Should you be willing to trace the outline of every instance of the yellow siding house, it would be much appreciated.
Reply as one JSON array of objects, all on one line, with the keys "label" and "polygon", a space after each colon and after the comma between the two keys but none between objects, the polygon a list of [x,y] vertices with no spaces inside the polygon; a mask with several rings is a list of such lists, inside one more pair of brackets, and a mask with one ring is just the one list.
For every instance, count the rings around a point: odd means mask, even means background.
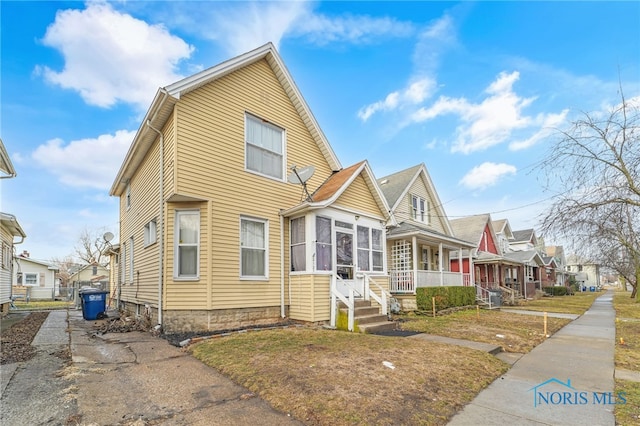
[{"label": "yellow siding house", "polygon": [[369,287],[369,278],[385,289],[388,284],[384,238],[386,225],[394,220],[366,160],[344,170],[271,42],[263,46],[158,90],[111,188],[111,195],[120,197],[120,219],[118,263],[113,282],[120,307],[137,314],[149,314],[167,333],[227,329],[275,322],[283,318],[315,322],[330,321],[332,290],[346,296],[351,288]]}]

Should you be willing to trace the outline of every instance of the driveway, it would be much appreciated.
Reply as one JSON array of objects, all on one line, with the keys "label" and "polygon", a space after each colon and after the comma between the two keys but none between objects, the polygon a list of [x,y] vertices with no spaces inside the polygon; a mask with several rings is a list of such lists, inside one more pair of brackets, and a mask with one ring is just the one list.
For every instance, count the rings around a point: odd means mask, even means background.
[{"label": "driveway", "polygon": [[[38,354],[30,361],[2,366],[3,383],[1,424],[14,425],[22,424],[153,425],[269,425],[300,424],[285,413],[278,412],[257,396],[223,376],[165,340],[143,332],[95,334],[93,325],[97,322],[84,320],[80,311],[52,311],[33,342]],[[70,349],[72,360],[65,359],[65,349]]]}]

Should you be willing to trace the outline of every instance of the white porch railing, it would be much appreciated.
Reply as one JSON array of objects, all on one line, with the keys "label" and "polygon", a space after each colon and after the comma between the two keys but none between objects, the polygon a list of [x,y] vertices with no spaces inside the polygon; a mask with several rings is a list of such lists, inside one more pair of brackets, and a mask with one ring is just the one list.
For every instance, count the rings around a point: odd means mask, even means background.
[{"label": "white porch railing", "polygon": [[428,271],[421,270],[417,271],[390,271],[390,289],[391,293],[406,294],[415,294],[415,289],[421,287],[456,286],[471,286],[470,274],[464,273],[445,271]]},{"label": "white porch railing", "polygon": [[489,289],[483,287],[479,285],[475,285],[476,289],[476,300],[485,304],[489,306],[488,307],[490,310],[492,307],[491,295]]},{"label": "white porch railing", "polygon": [[[388,304],[391,297],[390,293],[376,282],[372,277],[367,274],[364,274],[365,286],[365,300],[372,298],[382,307],[382,315],[388,315],[389,310],[389,306]],[[371,288],[372,284],[380,292],[380,296]]]},{"label": "white porch railing", "polygon": [[[351,285],[338,276],[334,274],[331,279],[331,295],[330,318],[330,324],[332,327],[336,327],[337,313],[337,299],[343,302],[348,308],[348,331],[354,331],[355,303],[355,290]],[[337,288],[337,283],[340,279],[341,284],[349,288],[349,295],[347,299]]]}]

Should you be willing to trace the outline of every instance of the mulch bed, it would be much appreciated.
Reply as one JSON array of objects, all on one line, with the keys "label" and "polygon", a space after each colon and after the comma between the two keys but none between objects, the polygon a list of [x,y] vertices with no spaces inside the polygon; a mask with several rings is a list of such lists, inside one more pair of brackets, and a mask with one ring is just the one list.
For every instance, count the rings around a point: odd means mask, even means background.
[{"label": "mulch bed", "polygon": [[1,352],[0,353],[0,364],[6,364],[27,361],[35,356],[37,350],[30,344],[38,332],[42,324],[48,316],[49,312],[35,312],[30,314],[22,320],[14,324],[8,330],[3,330],[0,339]]}]

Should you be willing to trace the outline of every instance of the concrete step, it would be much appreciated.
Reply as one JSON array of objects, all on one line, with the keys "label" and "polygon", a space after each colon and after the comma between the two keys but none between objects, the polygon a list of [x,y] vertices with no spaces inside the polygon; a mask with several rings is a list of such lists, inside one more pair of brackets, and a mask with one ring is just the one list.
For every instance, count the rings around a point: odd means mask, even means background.
[{"label": "concrete step", "polygon": [[372,315],[358,316],[355,317],[355,320],[359,326],[365,324],[378,323],[388,321],[388,320],[387,316],[377,313]]},{"label": "concrete step", "polygon": [[[366,300],[361,299],[357,299],[354,301],[355,307],[355,308],[364,307],[369,307],[371,306],[371,302]],[[345,304],[343,302],[339,301],[337,306],[341,309],[345,309],[347,308]]]},{"label": "concrete step", "polygon": [[396,324],[393,322],[384,320],[386,321],[364,324],[358,324],[361,333],[372,333],[384,331],[391,331],[396,328]]}]

